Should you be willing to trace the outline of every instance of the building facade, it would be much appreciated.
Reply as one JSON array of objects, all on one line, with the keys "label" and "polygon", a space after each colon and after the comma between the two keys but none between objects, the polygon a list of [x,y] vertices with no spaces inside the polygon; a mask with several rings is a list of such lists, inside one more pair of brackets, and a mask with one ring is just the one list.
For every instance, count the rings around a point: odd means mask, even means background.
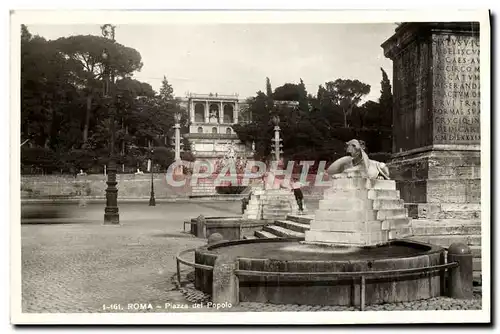
[{"label": "building facade", "polygon": [[204,160],[214,163],[226,157],[230,151],[236,158],[247,159],[253,156],[251,143],[242,143],[233,129],[233,125],[241,122],[241,111],[245,109],[246,105],[245,101],[239,99],[238,95],[202,94],[195,94],[189,93],[185,98],[181,99],[181,106],[188,112],[190,120],[189,132],[183,136],[190,141],[192,153],[197,160]]}]

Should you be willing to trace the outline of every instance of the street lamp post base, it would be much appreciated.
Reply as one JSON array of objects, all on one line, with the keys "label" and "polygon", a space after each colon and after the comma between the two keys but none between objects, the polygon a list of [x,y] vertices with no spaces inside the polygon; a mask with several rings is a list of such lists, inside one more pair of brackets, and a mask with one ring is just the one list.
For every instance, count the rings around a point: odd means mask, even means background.
[{"label": "street lamp post base", "polygon": [[104,216],[104,225],[119,225],[120,223],[119,218],[119,214],[117,213],[105,213]]},{"label": "street lamp post base", "polygon": [[155,199],[154,197],[150,197],[149,204],[149,206],[155,206],[156,204]]}]

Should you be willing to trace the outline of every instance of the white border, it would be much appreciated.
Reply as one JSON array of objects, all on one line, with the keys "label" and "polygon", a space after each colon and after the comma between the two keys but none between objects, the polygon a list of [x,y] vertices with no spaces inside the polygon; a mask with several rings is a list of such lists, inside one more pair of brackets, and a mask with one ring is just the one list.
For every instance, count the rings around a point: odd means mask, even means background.
[{"label": "white border", "polygon": [[[406,10],[382,11],[259,11],[252,12],[236,11],[177,11],[173,12],[161,11],[17,11],[11,15],[11,56],[10,60],[11,106],[10,122],[11,136],[10,161],[11,234],[11,322],[18,324],[326,324],[399,323],[403,321],[407,323],[453,323],[490,322],[490,284],[489,280],[490,240],[490,140],[490,58],[490,31],[488,11],[442,9],[410,11]],[[482,145],[481,149],[482,201],[482,236],[483,282],[483,309],[479,311],[425,311],[329,312],[225,313],[204,313],[116,314],[27,314],[21,312],[21,265],[20,202],[16,199],[20,199],[19,130],[20,115],[19,58],[20,35],[17,27],[21,24],[74,24],[110,22],[114,24],[138,24],[245,23],[349,23],[408,22],[411,21],[476,21],[480,21],[481,61],[481,106],[481,129]]]}]

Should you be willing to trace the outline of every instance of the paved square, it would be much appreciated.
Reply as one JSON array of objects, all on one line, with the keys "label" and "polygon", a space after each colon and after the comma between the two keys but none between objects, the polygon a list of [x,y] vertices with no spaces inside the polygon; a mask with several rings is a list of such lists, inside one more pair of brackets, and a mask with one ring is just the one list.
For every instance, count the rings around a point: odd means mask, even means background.
[{"label": "paved square", "polygon": [[[159,203],[154,208],[145,203],[120,203],[121,226],[102,225],[105,204],[91,204],[81,208],[77,204],[63,205],[63,209],[70,211],[69,218],[45,219],[40,221],[52,221],[52,224],[25,224],[21,225],[22,243],[22,310],[27,313],[126,312],[154,312],[217,311],[212,308],[197,309],[191,306],[207,300],[203,293],[196,291],[186,274],[192,272],[192,268],[182,266],[184,287],[180,289],[172,278],[176,272],[176,255],[183,250],[203,245],[206,241],[182,232],[184,220],[200,215],[211,216],[234,216],[240,214],[241,202],[193,202]],[[470,302],[441,297],[423,301],[369,306],[366,310],[429,310],[452,309],[481,309],[480,292]],[[238,306],[220,311],[357,311],[356,307],[317,307],[305,305],[279,305],[243,302]],[[164,305],[169,303],[173,308],[149,309],[140,306]],[[30,203],[26,210],[34,210],[41,207]],[[318,204],[313,202],[306,205],[314,210]],[[190,306],[176,309],[173,305]],[[120,305],[122,309],[112,309],[116,305]]]},{"label": "paved square", "polygon": [[[202,214],[208,216],[233,216],[240,213],[240,202],[157,203],[157,207],[149,207],[147,202],[142,203],[120,203],[121,226],[102,225],[105,204],[91,204],[86,207],[79,207],[75,204],[64,206],[71,209],[71,224],[22,224],[22,304],[23,312],[102,312],[103,305],[120,304],[125,307],[130,303],[157,303],[176,302],[175,298],[182,296],[177,292],[171,292],[175,288],[170,279],[176,270],[175,255],[182,250],[203,245],[205,241],[182,232],[184,220]],[[56,218],[53,222],[64,221]]]}]

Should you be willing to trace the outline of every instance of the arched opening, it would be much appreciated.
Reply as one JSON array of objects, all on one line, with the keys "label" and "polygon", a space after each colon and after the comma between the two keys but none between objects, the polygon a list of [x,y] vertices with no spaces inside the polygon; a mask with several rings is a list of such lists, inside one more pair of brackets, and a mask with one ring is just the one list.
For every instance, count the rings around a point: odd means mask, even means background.
[{"label": "arched opening", "polygon": [[226,130],[226,134],[232,134],[232,132],[231,128],[227,128]]},{"label": "arched opening", "polygon": [[215,127],[212,128],[212,133],[215,134],[217,133],[217,128]]},{"label": "arched opening", "polygon": [[205,120],[205,106],[201,103],[197,103],[195,106],[195,122],[204,122]]},{"label": "arched opening", "polygon": [[197,132],[199,133],[203,133],[203,128],[202,127],[198,127]]},{"label": "arched opening", "polygon": [[224,107],[224,116],[223,114],[224,119],[224,123],[233,123],[234,121],[234,109],[232,105],[228,104],[227,103]]},{"label": "arched opening", "polygon": [[216,104],[210,104],[209,109],[209,119],[210,123],[218,123],[219,119],[219,106]]}]

